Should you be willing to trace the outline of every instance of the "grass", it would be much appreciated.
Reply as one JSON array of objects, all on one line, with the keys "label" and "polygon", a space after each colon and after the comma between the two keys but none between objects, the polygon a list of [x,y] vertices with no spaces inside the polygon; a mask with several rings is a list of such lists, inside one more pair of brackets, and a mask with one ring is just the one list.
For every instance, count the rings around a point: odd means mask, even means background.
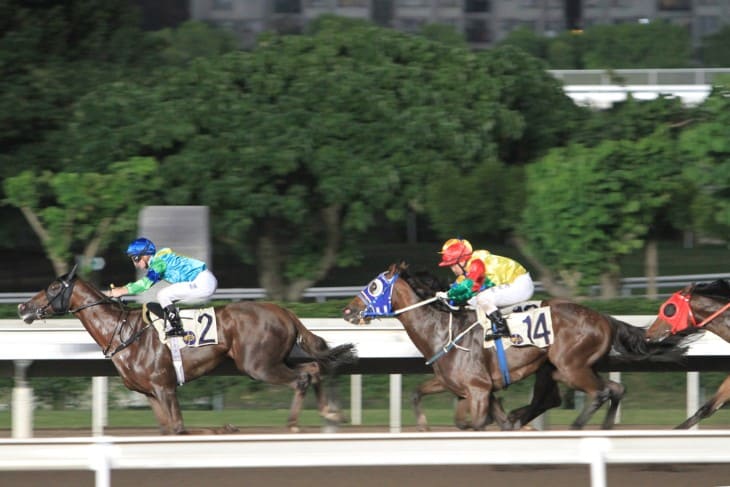
[{"label": "grass", "polygon": [[[221,411],[209,411],[187,410],[183,411],[186,427],[214,427],[230,423],[241,428],[254,427],[285,427],[288,413],[287,409],[257,410],[241,410],[225,409]],[[622,408],[620,422],[621,428],[640,427],[656,427],[662,429],[669,429],[681,423],[686,417],[684,409],[642,409]],[[60,411],[45,410],[35,411],[33,429],[91,429],[91,411],[82,409]],[[108,428],[157,428],[152,410],[147,409],[131,410],[111,409],[108,414]],[[562,429],[568,427],[578,415],[579,411],[572,409],[552,409],[545,418],[545,429]],[[365,409],[362,414],[363,426],[388,426],[390,419],[388,409]],[[453,427],[453,411],[449,409],[425,409],[430,425],[438,427]],[[730,411],[721,410],[713,416],[702,421],[701,428],[730,428]],[[316,411],[309,409],[302,412],[300,423],[303,427],[315,428],[321,426],[322,422]],[[401,424],[406,428],[415,426],[415,417],[410,409],[402,409]],[[0,430],[10,430],[12,425],[9,411],[1,411],[0,416]],[[594,415],[588,425],[597,427],[601,424],[606,410],[605,406]],[[349,410],[344,412],[349,416]],[[495,429],[494,425],[488,429]]]}]

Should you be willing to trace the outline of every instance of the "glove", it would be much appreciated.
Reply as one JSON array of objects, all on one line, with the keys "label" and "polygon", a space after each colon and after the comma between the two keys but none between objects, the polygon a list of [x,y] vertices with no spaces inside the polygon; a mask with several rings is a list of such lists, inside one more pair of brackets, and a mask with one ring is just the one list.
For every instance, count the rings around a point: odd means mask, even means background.
[{"label": "glove", "polygon": [[470,279],[465,279],[458,283],[452,284],[447,294],[449,299],[456,304],[460,304],[465,302],[476,294],[472,291],[473,281]]},{"label": "glove", "polygon": [[435,297],[441,300],[443,300],[445,301],[449,299],[448,293],[444,291],[438,291],[437,293],[436,291]]}]

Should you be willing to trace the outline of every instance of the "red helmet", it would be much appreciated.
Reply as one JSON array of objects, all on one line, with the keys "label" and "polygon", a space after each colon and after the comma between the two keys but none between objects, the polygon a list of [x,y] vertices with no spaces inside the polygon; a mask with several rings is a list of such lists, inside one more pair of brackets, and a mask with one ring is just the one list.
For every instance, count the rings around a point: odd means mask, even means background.
[{"label": "red helmet", "polygon": [[466,260],[471,256],[473,251],[472,246],[468,240],[464,239],[453,238],[448,240],[443,244],[441,252],[442,255],[442,259],[438,266],[445,267],[455,265],[462,261]]}]

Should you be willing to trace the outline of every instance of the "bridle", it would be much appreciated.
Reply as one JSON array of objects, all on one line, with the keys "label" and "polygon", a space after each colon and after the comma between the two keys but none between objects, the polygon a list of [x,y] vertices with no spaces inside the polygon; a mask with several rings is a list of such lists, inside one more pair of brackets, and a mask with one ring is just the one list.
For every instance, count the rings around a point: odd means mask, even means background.
[{"label": "bridle", "polygon": [[[147,325],[134,333],[129,339],[125,340],[121,339],[121,331],[124,325],[128,322],[127,318],[130,310],[121,302],[106,296],[99,300],[84,304],[75,308],[70,308],[70,301],[76,281],[76,265],[71,272],[66,275],[60,277],[50,284],[45,291],[46,299],[48,303],[44,306],[37,309],[35,313],[37,319],[44,319],[51,316],[56,316],[68,313],[74,314],[85,309],[104,304],[117,304],[123,311],[122,317],[118,322],[108,341],[108,344],[103,349],[103,353],[106,358],[110,358],[114,355],[130,345],[140,337],[151,325]],[[109,354],[114,338],[119,335],[121,343]],[[60,283],[61,291],[54,294],[50,292],[56,282]],[[46,312],[50,306],[51,313]]]},{"label": "bridle", "polygon": [[675,334],[685,329],[690,325],[694,328],[702,328],[730,308],[730,301],[698,323],[695,317],[690,303],[694,286],[687,291],[684,290],[676,292],[661,305],[659,312],[659,317],[671,325],[671,333]]},{"label": "bridle", "polygon": [[431,303],[439,299],[435,296],[397,310],[392,310],[392,294],[394,285],[399,277],[399,273],[395,273],[389,278],[387,272],[383,272],[374,279],[360,292],[359,296],[366,307],[357,314],[357,319],[373,318],[394,317],[400,314]]}]

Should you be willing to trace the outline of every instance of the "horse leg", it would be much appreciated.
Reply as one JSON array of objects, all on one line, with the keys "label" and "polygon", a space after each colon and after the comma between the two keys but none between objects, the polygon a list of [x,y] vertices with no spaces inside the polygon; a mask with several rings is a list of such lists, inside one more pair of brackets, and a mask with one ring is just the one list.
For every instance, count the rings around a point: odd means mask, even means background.
[{"label": "horse leg", "polygon": [[323,419],[329,423],[334,423],[335,426],[343,421],[343,417],[339,407],[333,398],[334,394],[328,394],[324,383],[322,379],[322,375],[320,367],[316,362],[301,364],[301,370],[309,374],[311,381],[311,385],[314,391],[317,401],[319,414]]},{"label": "horse leg", "polygon": [[[468,393],[473,429],[478,431],[483,430],[486,428],[488,418],[487,417],[490,410],[490,399],[492,396],[491,390],[473,387],[468,387]],[[503,427],[501,423],[499,427]]]},{"label": "horse leg", "polygon": [[174,388],[156,388],[152,394],[148,395],[149,402],[160,427],[161,434],[186,434],[176,393]]},{"label": "horse leg", "polygon": [[503,408],[502,400],[490,392],[489,397],[488,412],[485,425],[495,421],[501,430],[512,430],[513,426],[506,413]]},{"label": "horse leg", "polygon": [[[584,407],[581,413],[571,425],[571,429],[582,429],[584,425],[588,422],[593,415],[607,400],[611,399],[612,391],[605,381],[590,368],[576,369],[558,369],[557,374],[561,375],[564,383],[569,387],[586,392],[587,398]],[[615,404],[618,406],[618,399]]]},{"label": "horse leg", "polygon": [[422,398],[426,395],[434,394],[446,391],[446,389],[442,382],[435,375],[433,377],[421,383],[412,394],[412,405],[416,419],[418,431],[429,431],[429,428],[426,416],[421,406]]},{"label": "horse leg", "polygon": [[[457,397],[454,415],[454,422],[456,427],[461,430],[466,430],[472,428],[472,424],[467,417],[469,412],[469,402],[462,398]],[[489,424],[491,418],[488,417],[487,424]],[[425,415],[424,420],[425,422]]]},{"label": "horse leg", "polygon": [[730,399],[730,376],[727,376],[713,396],[704,404],[689,418],[675,428],[676,429],[687,429],[693,427],[703,419],[708,417],[715,413],[719,409]]},{"label": "horse leg", "polygon": [[553,377],[554,368],[551,363],[546,362],[536,371],[532,397],[530,404],[513,410],[509,414],[509,419],[512,424],[514,429],[519,429],[526,425],[549,409],[560,406],[562,402],[559,386],[557,382]]},{"label": "horse leg", "polygon": [[623,397],[626,388],[621,384],[610,380],[605,384],[609,394],[609,407],[601,429],[612,429],[615,423],[615,419],[620,402]]}]

